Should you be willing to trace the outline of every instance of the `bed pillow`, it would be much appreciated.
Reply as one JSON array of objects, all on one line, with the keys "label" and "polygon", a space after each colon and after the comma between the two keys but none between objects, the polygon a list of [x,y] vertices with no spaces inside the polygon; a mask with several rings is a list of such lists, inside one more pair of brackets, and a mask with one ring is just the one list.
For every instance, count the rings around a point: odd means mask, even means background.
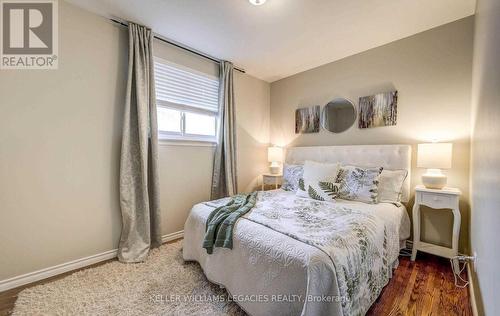
[{"label": "bed pillow", "polygon": [[299,181],[303,176],[303,165],[299,165],[285,164],[283,167],[283,180],[282,189],[286,190],[287,191],[297,191],[297,190],[299,186]]},{"label": "bed pillow", "polygon": [[400,202],[404,183],[408,174],[408,171],[403,169],[399,170],[392,170],[384,169],[380,175],[379,179],[378,192],[378,200],[381,202]]},{"label": "bed pillow", "polygon": [[326,181],[309,181],[307,182],[303,179],[299,179],[299,188],[296,192],[297,196],[309,198],[321,201],[327,201],[331,202],[335,201],[338,196],[339,190],[339,185],[340,184]]},{"label": "bed pillow", "polygon": [[304,164],[303,178],[307,181],[324,181],[335,182],[340,168],[340,163],[327,163],[319,162],[308,160],[306,160]]},{"label": "bed pillow", "polygon": [[313,198],[313,199],[325,201],[333,201],[337,198],[338,186],[335,182],[336,181],[340,165],[337,163],[323,163],[311,161],[305,161],[303,175],[302,179],[299,182],[299,187],[295,194],[301,197]]},{"label": "bed pillow", "polygon": [[336,182],[339,184],[338,198],[348,200],[358,201],[373,204],[378,203],[378,190],[379,178],[383,168],[365,168],[353,166],[341,166]]}]

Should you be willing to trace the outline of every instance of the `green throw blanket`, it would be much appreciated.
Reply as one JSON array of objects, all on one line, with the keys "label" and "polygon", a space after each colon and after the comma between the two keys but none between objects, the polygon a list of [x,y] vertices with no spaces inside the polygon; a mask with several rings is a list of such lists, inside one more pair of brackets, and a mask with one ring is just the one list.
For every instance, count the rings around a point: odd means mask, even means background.
[{"label": "green throw blanket", "polygon": [[233,196],[227,204],[217,208],[208,215],[206,226],[206,231],[202,247],[206,249],[208,254],[212,254],[214,247],[222,247],[232,249],[233,241],[233,226],[237,220],[255,206],[257,197],[257,191],[250,194],[241,194]]}]

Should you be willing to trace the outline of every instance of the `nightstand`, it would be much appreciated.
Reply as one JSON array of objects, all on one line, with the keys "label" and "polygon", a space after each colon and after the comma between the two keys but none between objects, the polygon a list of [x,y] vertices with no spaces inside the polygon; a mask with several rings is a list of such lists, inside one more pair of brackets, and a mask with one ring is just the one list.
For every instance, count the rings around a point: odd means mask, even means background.
[{"label": "nightstand", "polygon": [[[458,255],[458,246],[461,218],[459,207],[459,198],[461,194],[460,190],[454,188],[432,189],[428,189],[421,185],[416,187],[415,199],[415,203],[413,207],[413,229],[414,233],[413,238],[413,246],[411,260],[414,261],[416,257],[417,251],[422,251],[443,257],[450,258]],[[454,217],[452,236],[452,248],[445,247],[420,241],[420,208],[421,204],[427,206],[433,209],[451,209]],[[458,271],[458,264],[457,260],[454,260],[454,264]]]},{"label": "nightstand", "polygon": [[262,177],[262,184],[261,188],[263,192],[264,191],[266,185],[273,185],[275,189],[278,189],[281,185],[282,178],[282,174],[263,174]]}]

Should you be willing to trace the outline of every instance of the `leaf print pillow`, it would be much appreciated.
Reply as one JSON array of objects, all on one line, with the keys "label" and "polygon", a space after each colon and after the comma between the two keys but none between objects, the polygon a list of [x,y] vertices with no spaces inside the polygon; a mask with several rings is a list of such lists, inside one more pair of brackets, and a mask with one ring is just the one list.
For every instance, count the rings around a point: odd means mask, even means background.
[{"label": "leaf print pillow", "polygon": [[337,182],[339,186],[338,198],[341,199],[357,201],[373,204],[378,203],[378,190],[379,178],[383,168],[364,168],[353,166],[345,166],[341,167],[337,177]]},{"label": "leaf print pillow", "polygon": [[303,176],[299,181],[299,187],[295,194],[298,196],[305,197],[323,201],[334,201],[337,195],[336,193],[338,190],[334,185],[335,181],[337,178],[340,165],[339,163],[325,163],[306,160],[303,169]]},{"label": "leaf print pillow", "polygon": [[333,202],[338,196],[339,189],[339,185],[340,184],[326,181],[305,181],[302,177],[299,181],[299,187],[296,193],[297,196],[315,199],[316,200]]}]

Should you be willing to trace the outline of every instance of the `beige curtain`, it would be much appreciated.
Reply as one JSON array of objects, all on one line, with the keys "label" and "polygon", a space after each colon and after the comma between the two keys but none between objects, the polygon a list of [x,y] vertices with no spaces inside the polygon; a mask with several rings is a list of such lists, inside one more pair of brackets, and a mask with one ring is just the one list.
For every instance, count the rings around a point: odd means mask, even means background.
[{"label": "beige curtain", "polygon": [[218,135],[218,142],[215,153],[213,170],[211,196],[212,199],[216,199],[237,194],[236,155],[236,133],[235,106],[233,76],[234,71],[232,63],[225,61],[221,61],[220,66],[219,101],[219,115],[220,119]]},{"label": "beige curtain", "polygon": [[159,194],[158,163],[158,149],[157,127],[152,47],[152,31],[144,26],[129,23],[129,62],[122,144],[121,153],[120,178],[120,201],[122,217],[122,232],[119,244],[118,257],[121,262],[140,262],[146,258],[150,248],[161,245]]}]

